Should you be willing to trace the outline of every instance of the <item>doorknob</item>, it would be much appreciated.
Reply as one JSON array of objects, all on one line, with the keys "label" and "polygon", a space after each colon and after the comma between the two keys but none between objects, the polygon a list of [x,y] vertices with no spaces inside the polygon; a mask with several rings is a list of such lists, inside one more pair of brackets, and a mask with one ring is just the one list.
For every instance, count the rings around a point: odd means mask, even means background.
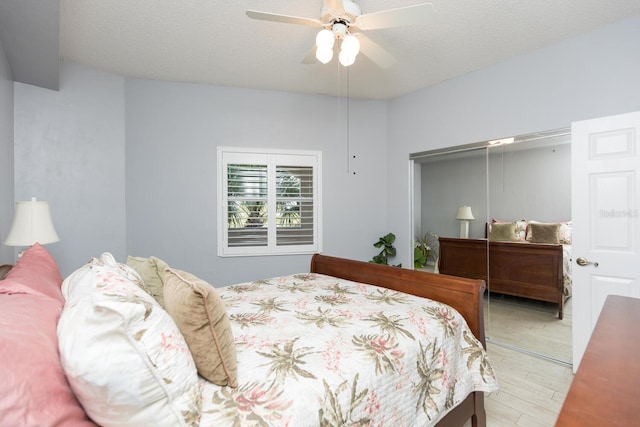
[{"label": "doorknob", "polygon": [[598,262],[592,262],[583,257],[580,257],[576,259],[576,263],[580,266],[586,266],[593,263],[594,267],[598,267]]}]

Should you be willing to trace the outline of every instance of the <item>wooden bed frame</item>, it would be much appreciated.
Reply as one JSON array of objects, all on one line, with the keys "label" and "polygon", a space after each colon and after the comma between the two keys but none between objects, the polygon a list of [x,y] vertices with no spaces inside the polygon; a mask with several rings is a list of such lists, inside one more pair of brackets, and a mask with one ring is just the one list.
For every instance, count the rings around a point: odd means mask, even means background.
[{"label": "wooden bed frame", "polygon": [[439,237],[439,272],[443,274],[486,280],[489,291],[558,304],[558,318],[563,319],[564,292],[563,285],[563,245],[492,241],[485,239],[464,239]]},{"label": "wooden bed frame", "polygon": [[[482,280],[474,280],[394,267],[315,254],[311,260],[310,272],[328,275],[357,282],[371,284],[406,293],[439,301],[449,305],[457,310],[466,320],[470,329],[486,349],[484,330],[483,298],[486,283]],[[484,392],[472,392],[464,401],[446,415],[436,426],[441,427],[462,427],[470,418],[474,427],[486,427],[486,414],[484,406]]]}]

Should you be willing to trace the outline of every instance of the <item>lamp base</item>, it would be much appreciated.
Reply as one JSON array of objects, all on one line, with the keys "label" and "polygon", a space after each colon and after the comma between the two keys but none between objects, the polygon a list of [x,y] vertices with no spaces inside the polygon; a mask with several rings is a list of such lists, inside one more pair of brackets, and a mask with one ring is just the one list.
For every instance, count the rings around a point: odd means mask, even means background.
[{"label": "lamp base", "polygon": [[467,239],[469,234],[469,221],[467,220],[460,220],[460,238]]}]

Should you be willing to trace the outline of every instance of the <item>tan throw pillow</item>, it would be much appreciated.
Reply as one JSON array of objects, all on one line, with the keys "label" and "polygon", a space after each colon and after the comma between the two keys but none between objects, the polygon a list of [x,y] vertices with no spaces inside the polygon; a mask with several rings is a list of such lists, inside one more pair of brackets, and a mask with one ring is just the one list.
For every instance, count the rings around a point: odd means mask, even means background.
[{"label": "tan throw pillow", "polygon": [[235,344],[230,322],[223,302],[213,286],[203,280],[183,271],[171,269],[167,269],[164,274],[164,292],[165,308],[177,324],[184,337],[191,352],[199,374],[211,382],[218,385],[237,387],[237,365]]},{"label": "tan throw pillow", "polygon": [[128,256],[126,264],[137,272],[141,277],[145,283],[147,289],[157,302],[164,308],[164,300],[163,291],[164,285],[162,276],[162,272],[170,267],[165,262],[158,258],[154,257],[147,258]]},{"label": "tan throw pillow", "polygon": [[489,236],[489,240],[494,241],[514,241],[518,240],[516,236],[516,223],[492,223],[491,226]]},{"label": "tan throw pillow", "polygon": [[559,244],[559,224],[552,224],[530,223],[531,239],[531,243],[538,243]]}]

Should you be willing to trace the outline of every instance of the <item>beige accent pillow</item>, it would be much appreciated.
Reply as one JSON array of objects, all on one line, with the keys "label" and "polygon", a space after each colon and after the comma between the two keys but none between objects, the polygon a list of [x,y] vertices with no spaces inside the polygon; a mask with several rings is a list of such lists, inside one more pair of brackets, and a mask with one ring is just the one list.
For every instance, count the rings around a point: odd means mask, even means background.
[{"label": "beige accent pillow", "polygon": [[514,241],[518,240],[516,236],[516,223],[493,223],[490,227],[489,240],[494,241]]},{"label": "beige accent pillow", "polygon": [[538,243],[559,244],[559,232],[560,224],[554,224],[530,223],[531,239],[531,243]]},{"label": "beige accent pillow", "polygon": [[191,352],[199,374],[211,382],[218,385],[237,387],[237,364],[235,344],[230,322],[223,302],[213,286],[203,280],[183,271],[168,268],[164,273],[164,294],[165,308],[177,324],[184,337]]},{"label": "beige accent pillow", "polygon": [[145,283],[147,290],[164,309],[164,286],[162,274],[169,266],[162,260],[153,256],[148,258],[128,256],[126,264],[137,272],[141,277]]}]

